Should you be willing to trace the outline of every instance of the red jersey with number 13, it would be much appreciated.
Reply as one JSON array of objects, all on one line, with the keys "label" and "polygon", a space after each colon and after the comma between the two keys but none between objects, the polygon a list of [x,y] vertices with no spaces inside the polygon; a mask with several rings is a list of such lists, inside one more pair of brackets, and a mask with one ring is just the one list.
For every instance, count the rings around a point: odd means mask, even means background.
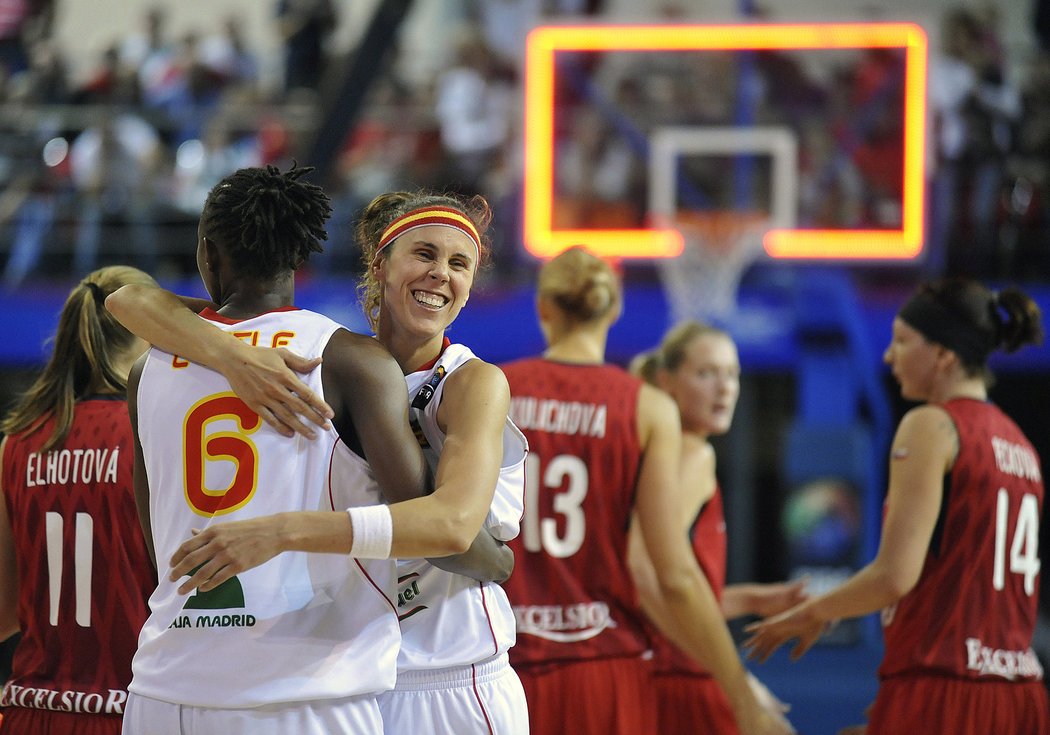
[{"label": "red jersey with number 13", "polygon": [[626,564],[626,539],[635,497],[641,454],[637,425],[638,396],[642,383],[616,365],[577,365],[534,358],[503,365],[512,394],[511,418],[527,437],[530,450],[526,463],[525,513],[520,536],[510,542],[517,559],[515,572],[505,586],[515,612],[518,638],[510,653],[514,665],[640,655],[649,647]]},{"label": "red jersey with number 13", "polygon": [[82,400],[76,404],[71,430],[62,446],[40,455],[39,450],[51,431],[51,419],[35,432],[8,437],[4,448],[2,485],[16,552],[19,583],[18,615],[22,636],[14,657],[12,676],[4,691],[2,704],[59,711],[122,714],[138,633],[147,616],[147,600],[156,585],[136,511],[132,482],[134,451],[127,405],[123,397]]},{"label": "red jersey with number 13", "polygon": [[1038,549],[1039,529],[1044,492],[1039,460],[1032,446],[1014,422],[992,403],[969,399],[954,399],[940,406],[951,416],[959,436],[959,452],[946,482],[941,511],[919,581],[894,607],[883,612],[886,653],[879,672],[883,678],[906,672],[938,673],[961,677],[1029,680],[1042,678],[1042,669],[1030,647],[1037,615],[1040,565]]}]

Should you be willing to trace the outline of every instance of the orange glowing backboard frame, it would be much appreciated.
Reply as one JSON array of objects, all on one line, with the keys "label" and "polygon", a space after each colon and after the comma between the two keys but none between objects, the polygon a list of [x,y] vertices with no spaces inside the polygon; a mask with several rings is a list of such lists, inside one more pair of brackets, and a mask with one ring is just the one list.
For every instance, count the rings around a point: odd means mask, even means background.
[{"label": "orange glowing backboard frame", "polygon": [[770,229],[763,238],[764,250],[774,258],[807,259],[897,260],[915,259],[921,253],[923,240],[927,57],[927,35],[919,25],[908,23],[787,24],[606,26],[539,26],[528,35],[526,60],[524,241],[529,252],[541,258],[553,257],[572,245],[584,244],[602,256],[613,258],[660,258],[680,255],[683,247],[682,235],[674,229],[552,229],[554,182],[554,114],[555,56],[557,52],[617,51],[794,50],[904,48],[905,54],[902,228],[886,230]]}]

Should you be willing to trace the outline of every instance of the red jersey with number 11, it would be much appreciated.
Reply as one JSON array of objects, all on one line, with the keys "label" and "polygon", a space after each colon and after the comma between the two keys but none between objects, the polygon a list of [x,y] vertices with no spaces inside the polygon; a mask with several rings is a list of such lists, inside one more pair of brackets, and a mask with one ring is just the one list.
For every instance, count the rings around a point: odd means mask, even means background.
[{"label": "red jersey with number 11", "polygon": [[4,705],[68,712],[121,714],[131,678],[131,663],[140,629],[147,616],[147,599],[156,585],[136,511],[132,483],[134,448],[126,401],[116,397],[78,402],[69,434],[62,446],[40,455],[39,449],[50,434],[53,422],[49,420],[38,431],[8,437],[4,448],[2,485],[16,553],[19,582],[18,617],[22,635],[13,660],[13,672],[0,701]]},{"label": "red jersey with number 11", "polygon": [[952,418],[959,437],[959,452],[946,482],[941,511],[919,581],[894,607],[883,612],[886,653],[879,672],[882,678],[902,673],[936,673],[969,678],[1032,680],[1042,678],[1042,669],[1031,647],[1039,596],[1039,528],[1044,492],[1039,460],[1032,446],[1013,421],[992,403],[969,399],[954,399],[941,406]]},{"label": "red jersey with number 11", "polygon": [[637,425],[637,404],[642,382],[616,366],[565,364],[534,357],[502,366],[512,391],[511,418],[527,437],[530,450],[526,463],[525,513],[520,536],[510,542],[516,557],[516,569],[505,587],[515,612],[518,638],[510,653],[514,665],[641,655],[649,647],[626,562],[626,539],[636,492],[641,453]]}]

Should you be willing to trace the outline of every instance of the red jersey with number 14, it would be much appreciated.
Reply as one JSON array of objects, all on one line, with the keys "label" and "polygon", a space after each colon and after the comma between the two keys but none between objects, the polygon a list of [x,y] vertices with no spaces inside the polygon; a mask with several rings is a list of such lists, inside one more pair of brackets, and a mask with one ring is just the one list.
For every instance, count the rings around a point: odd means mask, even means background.
[{"label": "red jersey with number 14", "polygon": [[520,536],[510,542],[517,560],[515,572],[505,586],[515,612],[518,638],[510,653],[514,665],[640,655],[649,647],[626,563],[626,538],[635,497],[641,454],[637,431],[637,405],[641,382],[620,368],[608,365],[574,365],[533,358],[502,366],[512,391],[511,418],[527,437],[530,451],[527,459],[525,513]]},{"label": "red jersey with number 14", "polygon": [[969,399],[954,399],[941,406],[951,416],[959,436],[959,452],[946,482],[941,511],[919,581],[911,592],[883,613],[886,653],[879,672],[883,678],[903,673],[936,673],[975,679],[1033,680],[1042,678],[1042,668],[1030,647],[1037,615],[1040,567],[1038,541],[1044,490],[1038,458],[1032,446],[1013,421],[992,403]]},{"label": "red jersey with number 14", "polygon": [[61,446],[41,455],[38,450],[50,434],[53,423],[49,420],[38,431],[8,437],[4,448],[2,485],[16,552],[19,583],[18,617],[22,635],[13,660],[13,672],[0,701],[3,705],[71,712],[121,714],[131,678],[131,663],[140,629],[147,616],[147,599],[156,585],[136,511],[132,483],[134,448],[126,401],[117,397],[77,402],[70,434]]}]

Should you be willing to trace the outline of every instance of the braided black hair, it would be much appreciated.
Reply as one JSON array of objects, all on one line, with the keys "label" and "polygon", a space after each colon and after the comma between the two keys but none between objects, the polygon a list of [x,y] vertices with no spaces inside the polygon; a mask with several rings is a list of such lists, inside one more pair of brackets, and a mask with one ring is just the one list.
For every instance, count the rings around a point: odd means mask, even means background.
[{"label": "braided black hair", "polygon": [[327,239],[325,224],[331,213],[330,199],[319,186],[300,180],[314,168],[293,166],[286,173],[269,164],[264,168],[243,168],[226,177],[211,190],[205,203],[202,216],[203,235],[224,247],[240,271],[259,277],[271,277],[284,270],[295,270],[304,263],[312,252],[323,252],[321,241]]}]

